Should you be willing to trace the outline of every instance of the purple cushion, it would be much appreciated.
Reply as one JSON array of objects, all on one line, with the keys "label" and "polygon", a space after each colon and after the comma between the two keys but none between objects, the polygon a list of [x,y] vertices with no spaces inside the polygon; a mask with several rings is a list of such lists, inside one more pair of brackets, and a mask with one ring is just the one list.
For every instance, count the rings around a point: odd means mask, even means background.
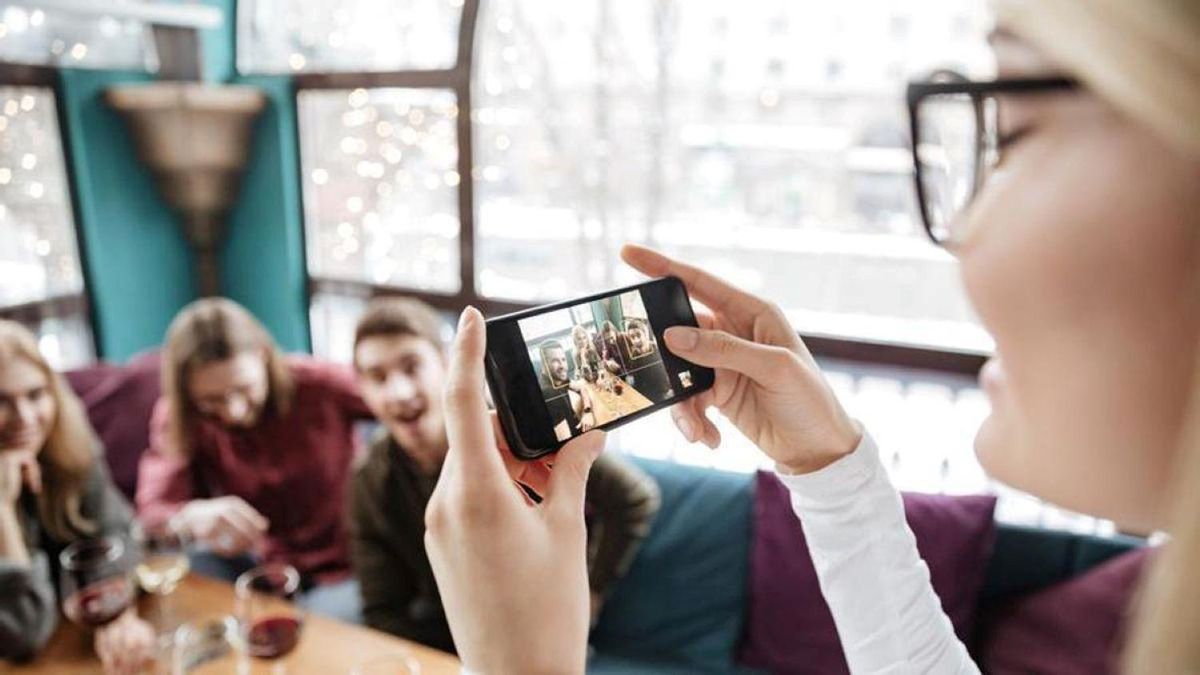
[{"label": "purple cushion", "polygon": [[[749,614],[739,662],[775,673],[805,672],[844,673],[848,670],[833,619],[821,592],[800,524],[792,509],[788,491],[773,473],[759,472],[756,483],[754,538],[752,545]],[[994,496],[972,496],[958,497],[905,493],[903,498],[907,519],[917,541],[918,550],[929,568],[933,586],[960,639],[969,642],[977,598],[995,537]]]},{"label": "purple cushion", "polygon": [[160,393],[159,372],[159,356],[156,352],[136,356],[124,366],[101,365],[65,373],[66,378],[83,402],[90,421],[105,449],[109,467],[116,485],[132,501],[136,488],[138,462],[149,441],[149,422],[151,413]]},{"label": "purple cushion", "polygon": [[985,672],[996,673],[1052,672],[1062,674],[1095,674],[1116,673],[1123,626],[1138,581],[1150,558],[1152,549],[1148,547],[1123,554],[1068,580],[1013,600],[994,612],[982,626],[981,662]]}]

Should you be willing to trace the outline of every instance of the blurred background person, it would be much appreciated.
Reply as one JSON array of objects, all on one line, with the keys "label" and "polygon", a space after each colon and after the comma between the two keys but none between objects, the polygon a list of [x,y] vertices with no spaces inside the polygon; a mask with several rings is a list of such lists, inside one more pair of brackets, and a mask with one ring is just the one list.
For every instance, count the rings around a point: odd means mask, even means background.
[{"label": "blurred background person", "polygon": [[[0,659],[29,660],[45,645],[59,621],[57,583],[59,554],[72,542],[85,538],[116,534],[131,544],[132,511],[110,479],[99,443],[76,396],[43,358],[33,335],[18,323],[0,319]],[[154,630],[129,609],[120,618],[96,631],[93,643],[107,673],[135,673],[155,654]]]},{"label": "blurred background person", "polygon": [[231,581],[258,562],[286,562],[296,567],[303,579],[302,603],[314,611],[348,621],[360,621],[357,585],[351,575],[344,520],[345,493],[355,449],[354,424],[370,415],[360,397],[352,375],[344,367],[304,357],[282,355],[267,331],[243,308],[227,299],[203,299],[186,306],[169,326],[163,357],[163,396],[155,408],[151,424],[151,445],[141,459],[136,502],[139,516],[149,527],[171,521],[204,547],[191,555],[194,571]]},{"label": "blurred background person", "polygon": [[[364,617],[370,626],[441,649],[453,650],[453,641],[425,549],[425,509],[440,475],[448,444],[441,397],[447,378],[441,321],[432,309],[420,301],[404,298],[384,298],[373,301],[358,323],[355,334],[354,363],[365,401],[382,424],[369,449],[365,463],[354,474],[350,510],[354,568],[361,585]],[[588,564],[591,595],[590,611],[594,620],[614,583],[624,575],[656,515],[660,499],[656,482],[634,465],[615,453],[597,462],[587,482]],[[545,472],[542,462],[525,463],[524,470]]]}]

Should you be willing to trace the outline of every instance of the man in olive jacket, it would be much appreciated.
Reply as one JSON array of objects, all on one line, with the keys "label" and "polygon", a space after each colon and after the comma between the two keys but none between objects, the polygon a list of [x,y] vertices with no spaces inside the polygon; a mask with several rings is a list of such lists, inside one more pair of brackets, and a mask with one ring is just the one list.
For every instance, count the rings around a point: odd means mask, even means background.
[{"label": "man in olive jacket", "polygon": [[[364,400],[381,423],[363,463],[355,470],[349,504],[352,562],[361,587],[364,619],[369,626],[440,649],[455,651],[424,544],[424,513],[448,449],[441,399],[445,379],[444,324],[430,307],[413,299],[391,297],[373,301],[356,327],[353,358]],[[659,491],[653,479],[618,455],[604,454],[593,465],[587,487],[589,573],[595,617],[612,584],[625,574],[659,507]]]}]

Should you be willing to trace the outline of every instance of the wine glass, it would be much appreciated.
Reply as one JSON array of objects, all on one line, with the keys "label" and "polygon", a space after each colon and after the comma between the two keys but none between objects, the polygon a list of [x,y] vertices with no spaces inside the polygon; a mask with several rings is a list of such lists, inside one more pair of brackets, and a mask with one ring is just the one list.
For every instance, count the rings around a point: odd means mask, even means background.
[{"label": "wine glass", "polygon": [[115,620],[131,606],[134,598],[134,588],[129,567],[129,553],[124,540],[117,536],[105,536],[97,538],[80,539],[66,547],[59,555],[61,571],[59,580],[63,611],[72,622],[92,628],[103,626]]},{"label": "wine glass", "polygon": [[421,675],[420,661],[406,653],[394,653],[370,658],[359,663],[352,671],[351,675]]},{"label": "wine glass", "polygon": [[291,652],[298,644],[304,620],[304,611],[294,602],[300,589],[300,575],[292,565],[275,563],[259,566],[244,573],[235,581],[236,613],[245,650],[251,657],[274,661],[274,673],[284,673],[283,663],[277,660]]},{"label": "wine glass", "polygon": [[186,551],[188,539],[180,528],[169,525],[149,530],[135,529],[135,539],[141,546],[141,557],[135,569],[135,573],[139,584],[144,591],[156,597],[158,612],[157,629],[161,635],[168,636],[175,627],[171,609],[170,596],[188,573],[190,566]]}]

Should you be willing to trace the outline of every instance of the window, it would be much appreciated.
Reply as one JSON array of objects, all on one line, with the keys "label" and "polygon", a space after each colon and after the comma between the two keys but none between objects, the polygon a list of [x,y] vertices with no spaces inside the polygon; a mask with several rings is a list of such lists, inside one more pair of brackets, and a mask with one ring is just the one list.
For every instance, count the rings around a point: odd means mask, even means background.
[{"label": "window", "polygon": [[56,367],[65,368],[89,362],[94,358],[94,348],[87,318],[83,279],[53,93],[50,88],[29,86],[0,86],[0,279],[0,315],[27,323],[38,335],[43,352]]},{"label": "window", "polygon": [[237,62],[240,72],[313,72],[425,70],[452,68],[455,64],[462,0],[406,0],[402,2],[387,2],[380,0],[314,0],[302,3],[289,0],[258,0],[238,3],[239,18]]},{"label": "window", "polygon": [[7,5],[0,9],[0,61],[19,63],[72,67],[157,70],[159,60],[145,23],[136,19],[107,16],[97,17],[93,11],[72,12],[60,7],[40,8],[36,2]]},{"label": "window", "polygon": [[[585,4],[530,0],[411,0],[399,3],[364,0],[304,13],[276,0],[239,2],[242,71],[296,71],[314,352],[348,362],[354,323],[374,291],[411,292],[448,311],[470,302],[495,310],[553,300],[634,281],[615,256],[624,240],[651,243],[780,302],[805,334],[979,355],[992,347],[963,298],[955,262],[924,239],[916,213],[901,88],[906,80],[939,66],[982,77],[992,68],[983,1],[938,0],[902,7],[876,0],[827,5],[757,0],[732,5],[714,0],[599,0]],[[998,492],[1002,520],[1098,532],[1112,525],[1062,512],[988,480],[975,459],[971,442],[988,404],[970,377],[825,360],[826,373],[846,405],[876,436],[897,486],[932,492]],[[762,455],[722,420],[726,443],[720,453],[685,445],[664,413],[616,433],[612,444],[635,454],[744,472],[765,466]],[[421,41],[395,39],[419,27],[427,30]],[[393,24],[386,41],[374,36]]]},{"label": "window", "polygon": [[441,89],[361,88],[350,90],[301,90],[297,97],[309,272],[319,278],[368,282],[376,285],[452,294],[460,290],[458,188],[456,128],[457,106],[455,92]]},{"label": "window", "polygon": [[477,289],[484,297],[543,302],[630,281],[614,252],[625,241],[649,242],[778,301],[805,333],[960,350],[989,351],[991,344],[963,300],[955,262],[925,241],[916,217],[901,91],[903,81],[956,55],[958,69],[977,74],[990,68],[984,37],[987,22],[982,3],[968,3],[969,22],[964,30],[951,19],[963,3],[933,2],[896,9],[889,3],[864,1],[829,4],[777,2],[603,2],[578,4],[523,0],[497,0],[483,4],[474,77],[477,190]]}]

